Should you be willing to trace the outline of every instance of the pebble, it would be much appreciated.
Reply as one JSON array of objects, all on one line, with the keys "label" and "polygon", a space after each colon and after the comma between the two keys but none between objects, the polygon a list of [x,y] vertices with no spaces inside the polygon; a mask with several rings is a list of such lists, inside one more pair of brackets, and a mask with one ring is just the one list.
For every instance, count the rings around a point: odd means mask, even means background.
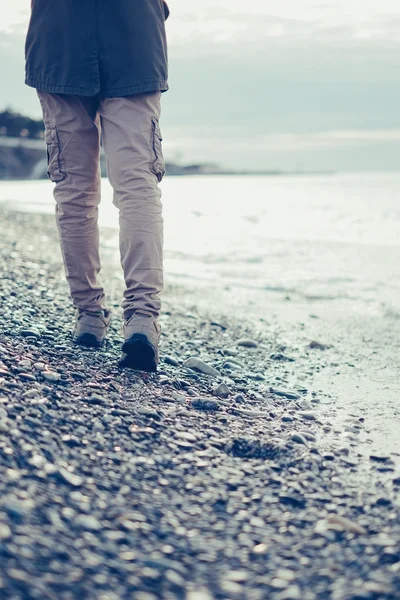
[{"label": "pebble", "polygon": [[184,432],[178,431],[174,434],[176,438],[191,442],[196,442],[197,440],[196,436],[189,432]]},{"label": "pebble", "polygon": [[199,397],[195,398],[192,398],[190,402],[193,408],[197,410],[206,411],[217,411],[221,409],[221,405],[218,401],[211,398],[206,398]]},{"label": "pebble", "polygon": [[186,595],[186,600],[214,600],[214,596],[206,590],[204,589],[198,589],[200,590],[196,590],[188,591]]},{"label": "pebble", "polygon": [[239,340],[238,339],[237,345],[242,347],[251,348],[257,348],[258,346],[258,342],[252,339],[248,338],[243,338]]},{"label": "pebble", "polygon": [[139,415],[144,416],[148,418],[152,418],[158,420],[162,418],[160,414],[158,412],[151,408],[147,407],[139,407],[136,411]]},{"label": "pebble", "polygon": [[221,383],[218,387],[214,389],[213,393],[217,396],[223,398],[228,398],[230,394],[230,391],[228,387],[225,383]]},{"label": "pebble", "polygon": [[19,522],[23,522],[29,514],[33,508],[34,504],[33,500],[20,500],[14,497],[5,501],[2,508],[5,509],[9,517],[15,521]]},{"label": "pebble", "polygon": [[323,351],[327,349],[328,347],[328,346],[322,343],[316,341],[312,341],[311,343],[310,341],[309,348],[311,349],[315,349]]},{"label": "pebble", "polygon": [[330,529],[334,530],[345,531],[356,534],[361,535],[366,535],[367,533],[366,529],[355,522],[347,518],[340,515],[333,515],[333,514],[324,519],[318,522],[315,528],[317,532],[323,532]]},{"label": "pebble", "polygon": [[293,433],[290,438],[293,442],[307,446],[308,446],[308,443],[306,439],[301,434],[297,433]]},{"label": "pebble", "polygon": [[253,554],[258,555],[264,555],[268,553],[268,549],[269,549],[268,545],[264,543],[260,543],[253,547],[252,552]]},{"label": "pebble", "polygon": [[285,505],[290,505],[295,507],[304,508],[306,505],[306,499],[300,495],[287,493],[283,493],[279,494],[279,502]]},{"label": "pebble", "polygon": [[42,371],[42,375],[45,380],[52,382],[56,382],[60,380],[61,378],[61,376],[57,373],[50,371]]},{"label": "pebble", "polygon": [[227,356],[234,357],[238,355],[239,353],[237,349],[233,348],[229,348],[224,350],[224,354]]},{"label": "pebble", "polygon": [[283,354],[279,353],[280,354],[272,354],[270,357],[272,360],[284,362],[295,362],[295,359],[294,359]]},{"label": "pebble", "polygon": [[33,365],[36,370],[40,371],[44,371],[47,367],[45,363],[41,362],[37,362]]},{"label": "pebble", "polygon": [[0,524],[0,541],[9,539],[11,537],[12,533],[10,528],[7,524],[1,523]]},{"label": "pebble", "polygon": [[90,396],[81,398],[81,401],[94,405],[108,405],[112,402],[109,399],[97,394],[91,394]]},{"label": "pebble", "polygon": [[236,371],[234,370],[239,369],[243,368],[243,365],[241,363],[234,361],[227,361],[223,364],[223,368],[226,369]]},{"label": "pebble", "polygon": [[80,487],[83,483],[83,479],[79,476],[75,474],[64,468],[60,468],[55,471],[54,475],[61,481],[70,485],[73,487]]},{"label": "pebble", "polygon": [[316,437],[314,434],[309,431],[307,431],[299,430],[297,433],[304,437],[307,441],[316,442]]},{"label": "pebble", "polygon": [[282,422],[292,422],[296,419],[293,416],[289,415],[283,415],[281,418]]},{"label": "pebble", "polygon": [[299,411],[298,414],[301,418],[306,419],[304,420],[314,421],[316,420],[316,416],[314,412],[310,411]]},{"label": "pebble", "polygon": [[218,371],[200,359],[195,357],[193,357],[188,359],[184,362],[184,366],[191,369],[213,377],[217,377],[220,375]]},{"label": "pebble", "polygon": [[325,452],[327,453],[323,453],[322,456],[323,459],[329,461],[334,461],[335,459],[335,455],[333,453]]},{"label": "pebble", "polygon": [[234,407],[233,412],[236,414],[240,414],[246,416],[257,418],[270,418],[270,415],[268,411],[251,410],[235,408]]},{"label": "pebble", "polygon": [[42,335],[38,332],[33,330],[25,329],[23,329],[19,332],[21,336],[26,337],[31,337],[40,338],[41,336]]},{"label": "pebble", "polygon": [[233,399],[235,403],[245,403],[246,401],[246,399],[243,394],[236,394]]},{"label": "pebble", "polygon": [[36,377],[31,373],[27,373],[21,372],[23,373],[19,373],[19,376],[22,381],[36,381]]},{"label": "pebble", "polygon": [[313,406],[310,401],[306,399],[302,399],[299,403],[300,408],[304,410],[312,410],[313,408]]},{"label": "pebble", "polygon": [[28,359],[24,359],[18,362],[18,367],[24,370],[28,370],[32,369],[32,361]]},{"label": "pebble", "polygon": [[167,364],[177,367],[180,365],[180,362],[176,359],[170,356],[165,356],[163,360]]},{"label": "pebble", "polygon": [[300,398],[300,395],[296,392],[291,390],[281,389],[273,387],[270,387],[270,392],[278,396],[284,397],[292,400],[296,400]]},{"label": "pebble", "polygon": [[102,529],[102,525],[96,517],[89,515],[84,515],[82,514],[77,516],[74,523],[76,527],[89,531],[98,531]]},{"label": "pebble", "polygon": [[375,454],[371,454],[373,455],[370,455],[370,459],[372,462],[385,463],[389,464],[393,464],[393,462],[389,456]]},{"label": "pebble", "polygon": [[303,600],[303,594],[299,586],[295,585],[291,585],[275,596],[275,600]]}]

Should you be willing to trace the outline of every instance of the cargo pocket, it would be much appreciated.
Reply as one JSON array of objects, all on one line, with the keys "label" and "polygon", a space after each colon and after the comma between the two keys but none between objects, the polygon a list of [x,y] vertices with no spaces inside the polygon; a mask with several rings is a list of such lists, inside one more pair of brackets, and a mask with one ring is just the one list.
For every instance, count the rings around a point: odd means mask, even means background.
[{"label": "cargo pocket", "polygon": [[155,174],[160,183],[165,173],[165,164],[163,156],[162,145],[162,138],[158,119],[154,117],[152,119],[152,129],[151,152],[151,172]]},{"label": "cargo pocket", "polygon": [[47,149],[47,161],[48,165],[47,174],[49,178],[54,183],[62,181],[66,178],[65,166],[64,168],[60,143],[56,126],[52,126],[45,129],[45,138]]}]

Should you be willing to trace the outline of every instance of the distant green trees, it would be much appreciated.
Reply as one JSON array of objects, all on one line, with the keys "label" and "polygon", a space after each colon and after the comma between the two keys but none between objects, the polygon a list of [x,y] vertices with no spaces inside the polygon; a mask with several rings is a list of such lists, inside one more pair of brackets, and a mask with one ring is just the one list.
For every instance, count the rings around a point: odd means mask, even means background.
[{"label": "distant green trees", "polygon": [[34,139],[39,139],[43,137],[44,125],[41,119],[36,120],[16,112],[10,108],[6,108],[4,111],[0,112],[0,136],[7,137],[20,137]]}]

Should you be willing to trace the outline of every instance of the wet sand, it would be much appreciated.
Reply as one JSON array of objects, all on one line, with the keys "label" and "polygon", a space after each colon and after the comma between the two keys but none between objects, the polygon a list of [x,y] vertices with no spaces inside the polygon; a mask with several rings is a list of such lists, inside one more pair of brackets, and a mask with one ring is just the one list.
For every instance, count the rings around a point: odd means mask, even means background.
[{"label": "wet sand", "polygon": [[14,598],[175,600],[243,599],[314,600],[396,599],[400,597],[400,475],[397,456],[373,451],[361,410],[340,417],[334,389],[314,387],[321,373],[344,367],[339,350],[299,329],[294,331],[276,318],[256,317],[254,313],[214,311],[203,287],[189,289],[167,281],[161,325],[163,329],[160,372],[156,375],[119,371],[121,275],[113,254],[103,250],[103,278],[115,316],[106,347],[100,351],[82,350],[71,343],[72,308],[69,301],[52,217],[19,213],[1,208],[0,244],[2,316],[0,336],[0,597]]}]

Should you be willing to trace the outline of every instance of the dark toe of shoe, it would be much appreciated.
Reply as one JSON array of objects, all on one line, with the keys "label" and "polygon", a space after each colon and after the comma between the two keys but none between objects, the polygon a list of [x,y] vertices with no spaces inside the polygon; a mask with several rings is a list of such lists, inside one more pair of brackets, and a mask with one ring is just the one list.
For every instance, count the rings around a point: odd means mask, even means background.
[{"label": "dark toe of shoe", "polygon": [[131,338],[124,343],[122,347],[122,357],[119,363],[120,368],[128,368],[141,371],[152,372],[157,372],[157,360],[155,351],[145,335],[141,334],[134,334]]},{"label": "dark toe of shoe", "polygon": [[84,334],[80,336],[74,336],[73,340],[75,344],[87,347],[94,347],[98,348],[102,346],[102,342],[97,339],[95,335],[87,333]]}]

